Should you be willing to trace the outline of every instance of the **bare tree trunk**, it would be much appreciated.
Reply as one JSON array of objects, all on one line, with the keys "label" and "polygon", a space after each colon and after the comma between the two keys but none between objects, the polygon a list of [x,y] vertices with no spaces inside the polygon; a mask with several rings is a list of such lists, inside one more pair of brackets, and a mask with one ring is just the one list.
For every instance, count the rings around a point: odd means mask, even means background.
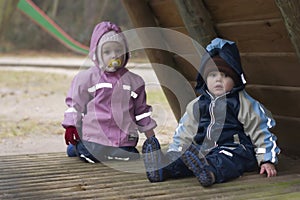
[{"label": "bare tree trunk", "polygon": [[57,15],[57,11],[59,2],[59,0],[53,0],[52,12],[52,16],[54,20],[56,16]]},{"label": "bare tree trunk", "polygon": [[0,37],[3,30],[4,30],[9,23],[9,19],[10,20],[13,13],[16,9],[18,1],[19,0],[1,0],[0,3]]}]

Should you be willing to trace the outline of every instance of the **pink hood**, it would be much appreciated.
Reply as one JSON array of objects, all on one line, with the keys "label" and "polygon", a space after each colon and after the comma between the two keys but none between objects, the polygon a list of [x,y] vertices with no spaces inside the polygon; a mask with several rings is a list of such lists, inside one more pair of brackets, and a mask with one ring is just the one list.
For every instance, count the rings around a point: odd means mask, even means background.
[{"label": "pink hood", "polygon": [[115,31],[117,34],[123,38],[126,50],[125,61],[123,67],[127,64],[129,58],[129,54],[128,45],[125,37],[123,33],[122,32],[121,28],[117,26],[117,25],[107,21],[105,21],[96,25],[94,29],[91,37],[89,55],[93,62],[99,67],[99,62],[96,55],[96,51],[99,41],[104,34],[111,31]]}]

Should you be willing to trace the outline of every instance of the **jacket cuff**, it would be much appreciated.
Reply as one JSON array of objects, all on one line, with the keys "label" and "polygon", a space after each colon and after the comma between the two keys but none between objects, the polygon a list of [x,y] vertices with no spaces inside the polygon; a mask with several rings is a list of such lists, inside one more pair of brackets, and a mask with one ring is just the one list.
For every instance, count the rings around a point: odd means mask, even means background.
[{"label": "jacket cuff", "polygon": [[146,125],[142,126],[138,126],[138,130],[141,132],[145,132],[153,129],[157,127],[157,125],[155,121],[156,120],[151,119],[150,123]]}]

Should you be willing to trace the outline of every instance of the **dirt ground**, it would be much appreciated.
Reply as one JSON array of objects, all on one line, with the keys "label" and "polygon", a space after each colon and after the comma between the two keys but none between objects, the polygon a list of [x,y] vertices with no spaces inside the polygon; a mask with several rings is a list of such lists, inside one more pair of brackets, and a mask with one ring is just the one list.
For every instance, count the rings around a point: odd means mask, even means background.
[{"label": "dirt ground", "polygon": [[[30,154],[52,152],[64,152],[66,148],[64,141],[64,130],[60,125],[63,118],[63,113],[67,107],[64,103],[64,99],[72,79],[79,70],[72,69],[25,67],[6,67],[0,66],[0,144],[1,148],[0,155]],[[155,130],[157,136],[162,143],[169,143],[177,124],[170,109],[163,96],[161,90],[152,88],[148,95],[149,102],[153,107],[153,117],[158,122],[158,126]],[[142,133],[138,145],[141,145],[145,138]]]}]

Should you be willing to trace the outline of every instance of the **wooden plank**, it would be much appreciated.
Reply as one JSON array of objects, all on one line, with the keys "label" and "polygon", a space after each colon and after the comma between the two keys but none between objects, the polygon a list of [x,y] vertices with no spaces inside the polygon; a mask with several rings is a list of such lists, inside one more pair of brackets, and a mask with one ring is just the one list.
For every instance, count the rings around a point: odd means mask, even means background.
[{"label": "wooden plank", "polygon": [[146,0],[122,0],[122,4],[123,4],[125,9],[126,9],[129,16],[135,28],[146,27],[157,27],[158,25],[155,19],[155,17],[151,11],[149,6]]},{"label": "wooden plank", "polygon": [[246,89],[248,93],[256,99],[258,100],[275,115],[290,117],[300,118],[300,105],[299,101],[300,97],[300,87],[293,87],[273,86],[251,85],[247,85]]},{"label": "wooden plank", "polygon": [[185,26],[184,25],[184,24],[177,9],[175,2],[172,0],[149,0],[149,4],[158,22],[159,26],[166,28],[179,27]]},{"label": "wooden plank", "polygon": [[282,14],[285,24],[293,45],[294,46],[299,60],[300,60],[300,22],[299,24],[300,18],[300,1],[290,0],[276,0],[276,3],[280,10]]},{"label": "wooden plank", "polygon": [[256,20],[269,19],[280,18],[281,16],[280,12],[275,3],[274,0],[250,0],[252,1],[246,0],[204,0],[206,6],[211,15],[216,23],[233,22],[249,21]]},{"label": "wooden plank", "polygon": [[181,27],[171,27],[168,29],[176,31],[183,34],[188,35],[188,33],[187,29],[183,26]]},{"label": "wooden plank", "polygon": [[166,45],[168,50],[175,53],[180,55],[187,54],[194,54],[199,56],[200,57],[201,56],[198,51],[195,47],[195,45],[199,45],[202,51],[200,52],[204,52],[204,48],[198,43],[190,37],[177,31],[166,29],[162,34],[163,39]]},{"label": "wooden plank", "polygon": [[211,40],[215,38],[217,35],[214,29],[214,25],[211,17],[205,6],[202,1],[196,0],[175,0],[178,10],[185,25],[189,33],[189,35],[203,46],[205,46],[209,44]]},{"label": "wooden plank", "polygon": [[112,199],[199,199],[199,197],[207,199],[219,199],[221,194],[223,199],[256,199],[262,196],[265,199],[273,199],[278,197],[288,199],[292,196],[299,197],[300,182],[299,173],[300,160],[296,160],[283,155],[280,156],[280,161],[278,166],[279,176],[268,179],[255,173],[247,173],[241,177],[226,183],[213,185],[211,188],[203,188],[194,177],[181,179],[169,180],[158,183],[150,183],[147,179],[144,171],[138,172],[127,172],[123,170],[117,170],[114,166],[124,165],[130,168],[140,167],[141,160],[134,162],[114,162],[90,164],[82,162],[77,158],[67,158],[64,153],[50,153],[46,154],[19,155],[11,156],[0,156],[0,199],[6,200],[11,199],[49,199],[58,200],[91,199],[103,199],[107,200]]},{"label": "wooden plank", "polygon": [[235,41],[238,45],[239,49],[241,53],[250,52],[295,52],[294,48],[291,43],[283,21],[281,19],[277,20],[264,20],[249,22],[232,23],[220,24],[216,24],[216,28],[219,36],[225,38]]},{"label": "wooden plank", "polygon": [[246,79],[249,84],[286,86],[300,87],[300,80],[298,76],[300,67],[300,63],[295,53],[289,53],[285,54],[279,53],[266,53],[268,54],[260,53],[253,53],[249,54],[241,54],[241,58],[243,67],[246,75]]},{"label": "wooden plank", "polygon": [[289,155],[300,156],[299,148],[300,142],[300,136],[299,132],[300,128],[300,118],[286,117],[284,116],[274,115],[275,121],[276,121],[276,125],[273,131],[278,138],[278,144],[279,146],[286,155]]}]

